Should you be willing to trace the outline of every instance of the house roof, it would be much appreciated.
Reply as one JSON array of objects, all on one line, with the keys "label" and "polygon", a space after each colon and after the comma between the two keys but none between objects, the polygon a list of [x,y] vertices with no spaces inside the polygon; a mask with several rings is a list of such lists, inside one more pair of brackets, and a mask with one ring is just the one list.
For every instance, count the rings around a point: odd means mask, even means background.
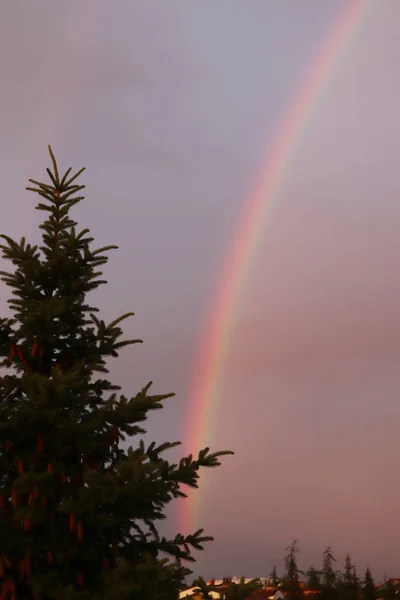
[{"label": "house roof", "polygon": [[[199,588],[195,587],[194,587],[189,589],[188,589],[181,592],[179,596],[179,599],[187,598],[189,600],[192,595],[194,595],[194,591]],[[215,600],[220,600],[221,596],[222,595],[218,592],[211,591],[210,594]]]}]

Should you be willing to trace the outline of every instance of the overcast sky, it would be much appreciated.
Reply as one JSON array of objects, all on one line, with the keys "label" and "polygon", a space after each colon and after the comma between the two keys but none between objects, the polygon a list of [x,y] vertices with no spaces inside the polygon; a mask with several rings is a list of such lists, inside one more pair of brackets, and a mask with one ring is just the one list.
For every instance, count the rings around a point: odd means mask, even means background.
[{"label": "overcast sky", "polygon": [[[112,376],[131,396],[151,378],[157,391],[178,394],[148,424],[149,435],[158,441],[182,439],[196,360],[223,263],[242,209],[293,96],[341,8],[356,0],[157,0],[68,0],[13,0],[2,5],[0,23],[2,232],[38,239],[34,197],[24,190],[28,177],[41,178],[48,163],[47,144],[51,143],[62,168],[86,166],[87,199],[75,213],[81,224],[90,227],[98,245],[117,242],[121,249],[113,253],[106,273],[110,284],[96,295],[106,320],[132,309],[136,314],[125,333],[145,338],[145,345],[128,350],[112,368]],[[397,0],[379,0],[314,113],[250,271],[234,331],[214,419],[212,447],[236,450],[220,469],[202,477],[200,522],[217,540],[200,555],[196,571],[207,577],[267,575],[275,562],[281,572],[284,548],[295,538],[300,539],[300,566],[319,565],[324,546],[331,544],[340,562],[349,551],[361,571],[369,564],[378,580],[386,573],[400,577],[399,515],[400,492],[398,436],[400,416],[400,119],[400,5]],[[1,287],[0,300],[5,311],[7,291]],[[170,531],[178,526],[171,514]]]}]

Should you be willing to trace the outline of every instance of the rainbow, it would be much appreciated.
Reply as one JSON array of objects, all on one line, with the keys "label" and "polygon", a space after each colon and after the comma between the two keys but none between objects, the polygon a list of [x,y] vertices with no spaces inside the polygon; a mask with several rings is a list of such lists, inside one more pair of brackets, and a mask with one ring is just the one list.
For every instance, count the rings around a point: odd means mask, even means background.
[{"label": "rainbow", "polygon": [[[317,106],[333,79],[342,61],[372,10],[374,0],[346,0],[345,7],[338,16],[317,54],[316,58],[294,97],[263,168],[254,193],[246,202],[232,243],[229,247],[219,286],[212,304],[212,309],[196,363],[197,367],[192,383],[193,392],[189,404],[184,443],[185,453],[194,453],[209,443],[212,432],[212,422],[222,377],[224,364],[228,351],[241,296],[245,287],[245,277],[254,258],[268,219],[281,196],[283,187],[288,179],[290,167]],[[180,532],[187,533],[199,527],[198,522],[201,494],[190,491],[188,498],[180,502],[178,519]]]}]

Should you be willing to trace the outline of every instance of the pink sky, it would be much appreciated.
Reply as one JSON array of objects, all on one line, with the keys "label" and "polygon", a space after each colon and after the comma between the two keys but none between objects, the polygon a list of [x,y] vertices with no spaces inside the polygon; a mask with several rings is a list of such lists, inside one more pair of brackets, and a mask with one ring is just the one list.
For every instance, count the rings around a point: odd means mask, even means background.
[{"label": "pink sky", "polygon": [[[232,231],[298,80],[307,69],[335,15],[348,0],[265,1],[214,0],[152,4],[145,0],[113,3],[79,0],[28,3],[14,0],[4,10],[0,24],[0,70],[3,81],[0,113],[3,199],[2,231],[14,236],[37,236],[33,200],[24,190],[28,177],[41,178],[47,163],[46,146],[51,143],[61,163],[75,167],[86,165],[87,201],[78,216],[100,242],[119,244],[106,272],[110,285],[97,295],[105,319],[133,309],[137,315],[127,327],[127,334],[143,337],[146,344],[124,354],[111,373],[131,395],[151,378],[159,391],[177,391],[162,414],[149,420],[149,435],[160,441],[184,438],[184,415],[200,340]],[[400,302],[400,247],[399,118],[400,7],[397,0],[382,0],[343,64],[327,94],[315,111],[250,274],[233,335],[214,423],[213,449],[232,448],[237,454],[202,479],[201,521],[216,540],[200,557],[196,570],[206,576],[267,575],[275,561],[281,571],[284,548],[295,538],[300,539],[300,566],[319,565],[324,546],[332,544],[340,564],[348,551],[362,572],[368,563],[378,579],[386,572],[400,577],[398,518],[399,495],[397,429],[399,420]],[[6,295],[1,287],[0,298],[4,311]]]}]

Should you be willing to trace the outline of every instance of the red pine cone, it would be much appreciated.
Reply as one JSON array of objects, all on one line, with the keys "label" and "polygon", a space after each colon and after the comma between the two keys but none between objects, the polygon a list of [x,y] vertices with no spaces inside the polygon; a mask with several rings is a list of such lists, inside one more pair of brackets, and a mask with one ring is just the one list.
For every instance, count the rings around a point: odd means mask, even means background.
[{"label": "red pine cone", "polygon": [[71,512],[69,522],[69,531],[72,532],[74,528],[75,524],[75,518],[73,514]]},{"label": "red pine cone", "polygon": [[20,475],[22,476],[24,473],[24,469],[23,464],[21,460],[19,460],[18,463],[18,470]]},{"label": "red pine cone", "polygon": [[25,518],[23,524],[23,525],[25,532],[29,532],[30,528],[30,523],[29,519]]},{"label": "red pine cone", "polygon": [[19,566],[19,574],[21,579],[25,578],[26,579],[30,580],[31,578],[31,573],[30,564],[28,558],[25,557],[20,561]]},{"label": "red pine cone", "polygon": [[15,350],[15,345],[12,343],[10,343],[9,352],[9,364],[11,364],[14,358],[16,353]]},{"label": "red pine cone", "polygon": [[83,527],[81,522],[78,522],[77,528],[78,534],[78,539],[82,541],[83,537]]},{"label": "red pine cone", "polygon": [[52,473],[53,472],[53,468],[51,463],[49,461],[47,469],[49,473]]},{"label": "red pine cone", "polygon": [[2,556],[3,559],[7,567],[7,568],[11,568],[11,565],[9,560],[6,554],[3,553]]},{"label": "red pine cone", "polygon": [[76,579],[79,586],[82,587],[83,587],[84,583],[84,577],[82,572],[79,572]]},{"label": "red pine cone", "polygon": [[25,368],[27,371],[29,368],[29,366],[24,356],[20,347],[18,346],[16,347],[17,353]]},{"label": "red pine cone", "polygon": [[31,353],[31,357],[34,357],[37,349],[37,336],[34,336],[34,340]]},{"label": "red pine cone", "polygon": [[16,599],[15,586],[13,579],[9,578],[7,580],[3,581],[1,591],[1,595],[2,599],[7,597],[7,592],[11,592],[11,600],[15,600]]},{"label": "red pine cone", "polygon": [[15,583],[12,579],[11,581],[10,579],[9,588],[11,592],[11,600],[16,600],[16,594]]}]

